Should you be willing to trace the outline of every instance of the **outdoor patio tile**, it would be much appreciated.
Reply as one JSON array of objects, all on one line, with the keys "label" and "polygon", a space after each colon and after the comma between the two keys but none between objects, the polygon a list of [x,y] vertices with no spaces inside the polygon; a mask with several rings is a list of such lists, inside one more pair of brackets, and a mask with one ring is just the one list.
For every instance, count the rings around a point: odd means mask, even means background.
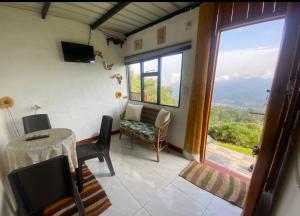
[{"label": "outdoor patio tile", "polygon": [[228,149],[225,148],[212,143],[211,142],[208,146],[207,144],[207,150],[206,159],[216,164],[225,168],[233,171],[241,175],[250,178],[251,174],[248,170],[248,166],[249,168],[252,163],[254,163],[255,159],[250,156]]},{"label": "outdoor patio tile", "polygon": [[218,163],[223,164],[227,164],[229,161],[230,160],[222,156],[218,155],[211,155],[206,159],[212,160]]}]

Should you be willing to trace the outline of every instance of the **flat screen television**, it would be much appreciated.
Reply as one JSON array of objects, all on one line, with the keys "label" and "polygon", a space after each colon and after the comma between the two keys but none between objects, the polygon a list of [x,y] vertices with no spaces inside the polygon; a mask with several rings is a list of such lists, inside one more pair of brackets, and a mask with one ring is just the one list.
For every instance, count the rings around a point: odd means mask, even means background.
[{"label": "flat screen television", "polygon": [[95,60],[95,58],[93,46],[86,45],[82,44],[72,43],[63,41],[61,42],[64,58],[64,60],[67,62],[76,62],[89,63],[93,63]]}]

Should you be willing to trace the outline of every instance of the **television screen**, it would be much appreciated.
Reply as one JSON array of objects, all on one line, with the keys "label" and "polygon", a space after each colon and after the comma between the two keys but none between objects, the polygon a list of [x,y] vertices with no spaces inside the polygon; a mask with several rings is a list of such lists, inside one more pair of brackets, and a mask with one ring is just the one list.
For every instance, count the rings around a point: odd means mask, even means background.
[{"label": "television screen", "polygon": [[62,41],[61,43],[64,57],[64,60],[67,62],[76,62],[91,63],[95,61],[94,51],[93,46],[86,45],[73,43],[67,42]]}]

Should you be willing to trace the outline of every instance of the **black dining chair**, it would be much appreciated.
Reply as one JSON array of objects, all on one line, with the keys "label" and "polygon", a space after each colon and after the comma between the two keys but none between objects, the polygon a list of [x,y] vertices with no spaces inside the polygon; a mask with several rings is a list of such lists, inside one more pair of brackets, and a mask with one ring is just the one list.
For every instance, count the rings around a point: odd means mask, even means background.
[{"label": "black dining chair", "polygon": [[30,133],[36,131],[47,129],[51,129],[51,126],[48,115],[46,114],[37,114],[28,116],[22,118],[23,122],[24,130],[25,134]]},{"label": "black dining chair", "polygon": [[110,171],[111,176],[115,175],[115,174],[109,153],[110,147],[111,136],[112,128],[113,118],[109,116],[103,116],[102,119],[101,125],[100,132],[98,136],[97,142],[93,143],[79,145],[76,147],[78,162],[77,177],[79,191],[83,190],[83,185],[82,166],[84,162],[85,161],[94,158],[98,158],[101,162],[105,161],[102,159],[104,158],[107,164]]},{"label": "black dining chair", "polygon": [[8,176],[9,181],[17,203],[17,215],[24,216],[43,215],[44,209],[62,199],[68,197],[73,197],[75,204],[75,208],[70,209],[74,214],[78,212],[80,216],[84,216],[85,215],[83,203],[82,202],[76,184],[73,182],[69,166],[68,157],[63,155],[45,161],[12,171]]}]

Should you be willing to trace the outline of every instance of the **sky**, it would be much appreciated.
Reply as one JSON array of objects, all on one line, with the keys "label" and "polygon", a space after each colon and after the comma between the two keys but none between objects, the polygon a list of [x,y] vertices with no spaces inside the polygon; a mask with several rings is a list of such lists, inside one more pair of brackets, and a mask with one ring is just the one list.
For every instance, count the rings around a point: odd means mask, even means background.
[{"label": "sky", "polygon": [[[272,79],[274,74],[280,47],[284,23],[284,19],[277,20],[260,23],[225,31],[221,33],[220,43],[217,63],[216,78],[215,77],[216,82],[237,79],[251,79],[255,78],[266,79]],[[162,85],[169,86],[179,85],[181,69],[181,55],[175,55],[171,56],[165,57],[162,60]],[[144,70],[152,72],[157,71],[157,60],[152,60],[144,63]],[[139,73],[139,64],[132,65],[137,73]]]},{"label": "sky", "polygon": [[[161,84],[165,86],[179,85],[178,86],[178,90],[180,85],[180,80],[182,61],[182,54],[176,54],[167,56],[161,58]],[[144,64],[144,71],[145,73],[150,72],[157,72],[158,68],[158,63],[157,58],[153,60],[145,61]],[[140,73],[140,66],[137,62],[137,64],[131,64],[130,66],[136,75]]]},{"label": "sky", "polygon": [[218,57],[216,75],[216,81],[223,81],[235,79],[245,79],[258,78],[269,79],[273,78],[279,52],[284,24],[284,19],[279,19],[281,20],[270,21],[225,31],[221,33],[220,43]]}]

